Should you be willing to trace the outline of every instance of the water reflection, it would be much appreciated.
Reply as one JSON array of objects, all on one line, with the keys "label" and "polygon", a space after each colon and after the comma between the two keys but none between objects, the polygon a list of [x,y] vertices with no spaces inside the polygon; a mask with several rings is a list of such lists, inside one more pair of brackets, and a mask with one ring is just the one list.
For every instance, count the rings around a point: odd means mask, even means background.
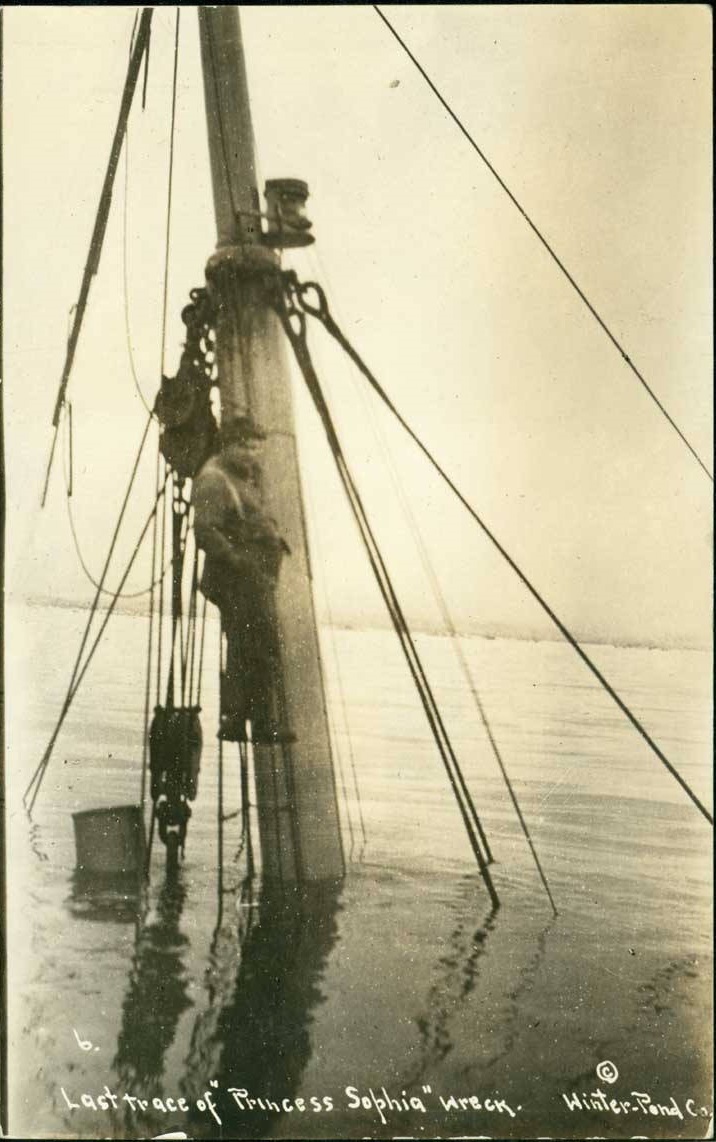
[{"label": "water reflection", "polygon": [[[219,895],[218,910],[204,980],[207,999],[207,1005],[195,1021],[185,1065],[184,1092],[195,1099],[201,1097],[207,1080],[218,1073],[223,1043],[219,1026],[224,1008],[231,1004],[236,985],[237,972],[243,949],[251,930],[260,921],[255,877],[246,875],[236,890]],[[224,894],[228,898],[225,905]]]},{"label": "water reflection", "polygon": [[122,1008],[122,1022],[113,1063],[119,1086],[146,1099],[161,1095],[165,1056],[174,1039],[180,1016],[191,1005],[183,955],[189,939],[180,931],[179,924],[186,892],[180,873],[176,878],[166,879],[157,901],[155,918],[139,930],[128,988]]},{"label": "water reflection", "polygon": [[[139,1137],[169,1129],[185,1129],[191,1138],[232,1137],[264,1137],[277,1111],[242,1115],[227,1089],[236,1085],[264,1096],[290,1097],[297,1089],[311,1053],[311,1012],[323,998],[321,982],[325,961],[336,940],[340,886],[305,888],[274,898],[256,898],[256,881],[248,876],[219,906],[205,977],[206,1001],[194,1023],[182,1081],[165,1073],[167,1054],[174,1043],[180,1018],[192,1005],[186,964],[189,941],[179,928],[186,892],[180,873],[163,884],[151,920],[139,926],[113,1066],[116,1087],[147,1101],[145,1106],[123,1107],[119,1136]],[[151,1100],[162,1100],[165,1088],[186,1098],[190,1114],[161,1115]],[[212,1088],[222,1126],[195,1108],[213,1078],[218,1086]],[[91,906],[97,919],[106,915],[96,898]],[[75,905],[86,898],[77,893]]]},{"label": "water reflection", "polygon": [[290,1099],[295,1093],[312,1052],[310,1031],[313,1009],[325,998],[321,986],[325,962],[336,941],[340,886],[330,884],[297,890],[275,899],[262,898],[258,922],[248,926],[230,990],[216,983],[211,1032],[198,1024],[189,1057],[185,1090],[194,1106],[213,1078],[217,1110],[223,1126],[207,1124],[206,1115],[196,1116],[188,1131],[194,1137],[264,1138],[282,1111],[268,1107],[242,1111],[228,1091],[233,1086],[267,1099]]},{"label": "water reflection", "polygon": [[77,919],[105,923],[138,923],[142,907],[142,883],[136,874],[99,873],[77,868],[72,875],[70,896],[67,903],[70,913]]},{"label": "water reflection", "polygon": [[[455,925],[446,940],[445,950],[437,962],[434,979],[427,996],[426,1009],[415,1019],[421,1042],[420,1058],[405,1084],[408,1089],[419,1086],[421,1080],[454,1048],[450,1021],[462,1007],[467,997],[475,988],[480,972],[481,961],[487,951],[489,936],[497,924],[499,913],[493,906],[487,913],[482,923],[475,928],[470,909],[461,907]],[[461,902],[475,893],[477,882],[473,876],[464,879]]]}]

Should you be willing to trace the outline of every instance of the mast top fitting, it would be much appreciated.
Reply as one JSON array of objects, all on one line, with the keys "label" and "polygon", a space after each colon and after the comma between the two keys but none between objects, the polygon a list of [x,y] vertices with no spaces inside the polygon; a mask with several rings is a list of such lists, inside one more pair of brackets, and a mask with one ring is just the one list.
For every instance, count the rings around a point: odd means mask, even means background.
[{"label": "mast top fitting", "polygon": [[307,182],[293,178],[268,179],[265,188],[267,228],[262,237],[263,243],[273,248],[291,248],[304,247],[313,243],[315,239],[309,232],[313,225],[305,214],[306,201],[309,193]]}]

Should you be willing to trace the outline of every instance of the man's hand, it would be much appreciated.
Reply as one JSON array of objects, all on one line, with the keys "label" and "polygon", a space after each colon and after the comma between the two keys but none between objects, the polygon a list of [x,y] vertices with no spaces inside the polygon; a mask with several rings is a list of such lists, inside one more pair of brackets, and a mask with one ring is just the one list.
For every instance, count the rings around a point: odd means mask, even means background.
[{"label": "man's hand", "polygon": [[219,528],[215,526],[203,526],[196,524],[195,529],[197,545],[213,560],[238,566],[238,559],[232,545]]}]

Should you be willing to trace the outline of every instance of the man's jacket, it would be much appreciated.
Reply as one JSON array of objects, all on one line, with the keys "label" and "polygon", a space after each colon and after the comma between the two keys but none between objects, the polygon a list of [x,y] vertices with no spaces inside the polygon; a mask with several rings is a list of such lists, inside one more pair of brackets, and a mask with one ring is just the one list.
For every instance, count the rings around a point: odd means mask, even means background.
[{"label": "man's jacket", "polygon": [[[275,521],[264,512],[259,490],[248,466],[244,474],[237,472],[218,455],[207,460],[194,481],[192,498],[195,514],[194,520],[197,543],[207,553],[201,587],[206,597],[220,607],[231,604],[237,596],[252,588],[266,589],[275,586],[283,555],[289,549],[280,535]],[[217,534],[225,540],[226,546],[217,541]]]}]

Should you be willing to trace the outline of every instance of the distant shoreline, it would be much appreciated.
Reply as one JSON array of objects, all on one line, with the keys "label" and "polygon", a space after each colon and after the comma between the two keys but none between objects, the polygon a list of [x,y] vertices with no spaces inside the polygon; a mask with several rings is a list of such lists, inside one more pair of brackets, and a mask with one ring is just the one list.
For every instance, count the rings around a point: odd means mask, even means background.
[{"label": "distant shoreline", "polygon": [[[641,642],[626,640],[616,640],[577,633],[577,637],[583,645],[611,646],[627,649],[642,649],[666,651],[674,650],[700,652],[708,652],[712,649],[709,643],[697,644],[684,640],[667,643],[650,640]],[[559,643],[565,641],[557,634],[545,634],[504,628],[475,627],[459,629],[458,634],[462,637],[469,638],[473,637],[489,640],[501,639],[531,642],[550,642]],[[92,605],[91,601],[45,596],[25,596],[7,593],[5,601],[34,608],[48,607],[78,611],[89,611]],[[334,620],[331,624],[319,620],[319,626],[332,626],[336,629],[352,631],[390,630],[389,622],[380,622],[372,618],[364,621],[354,620]],[[120,599],[115,607],[115,613],[144,619],[149,613],[145,602]],[[416,625],[412,628],[416,634],[439,637],[449,637],[449,632],[434,626]],[[98,610],[106,612],[109,599],[99,601]]]}]

